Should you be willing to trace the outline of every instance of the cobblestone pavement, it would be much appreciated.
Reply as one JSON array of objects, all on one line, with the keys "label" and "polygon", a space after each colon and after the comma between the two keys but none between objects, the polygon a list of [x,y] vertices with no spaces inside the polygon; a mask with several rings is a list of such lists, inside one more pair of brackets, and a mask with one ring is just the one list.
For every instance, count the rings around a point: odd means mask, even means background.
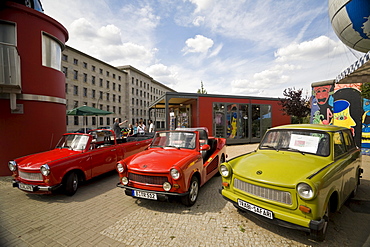
[{"label": "cobblestone pavement", "polygon": [[[221,177],[214,177],[201,188],[198,200],[194,206],[189,208],[176,201],[170,203],[135,199],[124,195],[124,191],[116,186],[119,178],[115,171],[92,180],[81,187],[74,196],[69,197],[62,194],[46,195],[38,195],[28,194],[11,187],[11,177],[0,177],[0,246],[352,246],[370,246],[369,234],[370,226],[370,156],[363,156],[363,166],[365,170],[357,196],[345,204],[338,213],[334,214],[331,220],[326,240],[322,243],[317,243],[309,239],[305,233],[265,223],[247,214],[239,212],[228,202],[222,198],[218,191],[221,185]],[[227,151],[229,158],[246,152],[255,149],[256,145],[245,145],[228,146]]]}]

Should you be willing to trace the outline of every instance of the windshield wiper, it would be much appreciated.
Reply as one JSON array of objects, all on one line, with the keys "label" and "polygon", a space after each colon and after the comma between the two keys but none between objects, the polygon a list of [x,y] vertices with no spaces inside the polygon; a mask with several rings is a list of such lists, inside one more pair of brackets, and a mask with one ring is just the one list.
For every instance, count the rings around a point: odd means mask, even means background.
[{"label": "windshield wiper", "polygon": [[290,151],[295,151],[301,153],[303,155],[304,155],[306,154],[302,151],[298,149],[286,147],[281,148],[279,149],[284,149]]},{"label": "windshield wiper", "polygon": [[179,149],[181,148],[174,146],[165,146],[167,147]]},{"label": "windshield wiper", "polygon": [[270,145],[265,145],[260,147],[264,148],[262,147],[271,148],[275,150],[278,151],[280,150],[274,146]]}]

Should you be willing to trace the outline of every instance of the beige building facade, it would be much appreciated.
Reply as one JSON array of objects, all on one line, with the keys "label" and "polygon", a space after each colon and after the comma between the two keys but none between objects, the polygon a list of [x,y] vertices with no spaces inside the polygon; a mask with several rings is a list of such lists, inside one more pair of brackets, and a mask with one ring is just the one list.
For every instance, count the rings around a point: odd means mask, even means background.
[{"label": "beige building facade", "polygon": [[85,105],[112,112],[112,114],[101,116],[90,116],[85,118],[81,116],[67,116],[67,132],[75,131],[84,127],[93,129],[99,127],[112,127],[116,117],[121,121],[128,120],[128,124],[134,124],[142,119],[146,125],[151,118],[158,130],[164,125],[165,117],[162,113],[157,111],[155,116],[149,112],[149,105],[167,92],[174,92],[176,91],[162,84],[143,72],[129,65],[117,67],[115,67],[93,57],[68,46],[67,45],[62,54],[62,69],[66,78],[66,85],[65,89],[67,102],[66,103],[66,110],[70,110],[77,107]]}]

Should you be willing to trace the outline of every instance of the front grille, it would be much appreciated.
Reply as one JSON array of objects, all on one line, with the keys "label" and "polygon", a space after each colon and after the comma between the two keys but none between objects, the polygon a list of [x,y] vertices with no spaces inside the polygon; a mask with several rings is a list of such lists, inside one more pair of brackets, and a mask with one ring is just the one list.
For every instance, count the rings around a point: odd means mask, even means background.
[{"label": "front grille", "polygon": [[31,173],[20,171],[19,172],[19,176],[24,179],[34,181],[42,181],[43,179],[42,174],[40,173]]},{"label": "front grille", "polygon": [[155,184],[162,185],[163,183],[168,181],[168,180],[166,176],[152,176],[142,175],[131,173],[129,173],[128,177],[130,181],[133,181],[148,184]]},{"label": "front grille", "polygon": [[271,189],[259,186],[254,185],[240,180],[235,178],[234,181],[234,187],[247,193],[266,199],[286,204],[291,205],[292,203],[291,195],[289,192]]}]

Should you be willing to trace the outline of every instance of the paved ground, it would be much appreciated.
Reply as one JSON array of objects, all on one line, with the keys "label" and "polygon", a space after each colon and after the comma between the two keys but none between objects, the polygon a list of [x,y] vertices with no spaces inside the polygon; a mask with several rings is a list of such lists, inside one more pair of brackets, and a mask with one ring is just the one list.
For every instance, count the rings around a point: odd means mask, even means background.
[{"label": "paved ground", "polygon": [[[243,213],[239,213],[231,204],[223,199],[218,192],[221,181],[221,177],[215,177],[202,187],[197,203],[193,207],[188,208],[177,202],[170,203],[142,200],[138,200],[124,195],[124,191],[116,186],[118,176],[115,171],[93,180],[82,186],[74,196],[70,197],[61,194],[49,195],[31,195],[11,187],[11,177],[0,177],[0,246],[349,246],[353,247],[370,246],[370,156],[363,156],[363,165],[365,171],[357,197],[345,204],[339,212],[334,215],[331,220],[326,241],[322,243],[317,243],[309,240],[305,233],[276,226],[265,223]],[[229,158],[254,149],[256,145],[227,146]]]}]

